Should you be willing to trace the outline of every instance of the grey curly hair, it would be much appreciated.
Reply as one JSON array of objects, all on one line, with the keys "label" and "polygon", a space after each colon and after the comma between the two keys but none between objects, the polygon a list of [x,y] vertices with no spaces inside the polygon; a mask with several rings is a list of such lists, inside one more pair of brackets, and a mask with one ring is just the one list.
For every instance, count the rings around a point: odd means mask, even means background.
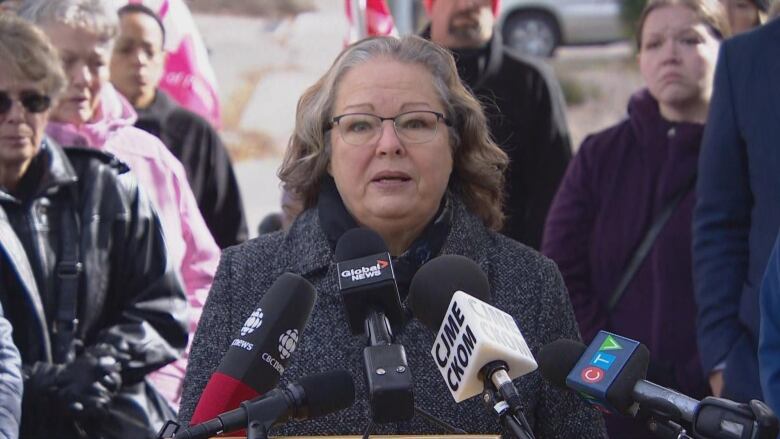
[{"label": "grey curly hair", "polygon": [[445,109],[445,115],[453,124],[448,130],[452,149],[453,170],[447,189],[462,198],[468,209],[479,216],[488,227],[497,231],[503,224],[504,173],[508,164],[508,157],[491,138],[485,115],[479,102],[464,86],[459,78],[453,57],[448,51],[431,42],[416,36],[400,37],[375,37],[362,40],[344,49],[329,69],[314,85],[307,89],[298,101],[295,127],[278,174],[285,190],[290,192],[307,208],[314,206],[318,197],[321,178],[326,174],[331,154],[330,137],[327,133],[339,84],[347,71],[372,59],[385,58],[405,63],[423,66],[433,77],[434,86]]}]

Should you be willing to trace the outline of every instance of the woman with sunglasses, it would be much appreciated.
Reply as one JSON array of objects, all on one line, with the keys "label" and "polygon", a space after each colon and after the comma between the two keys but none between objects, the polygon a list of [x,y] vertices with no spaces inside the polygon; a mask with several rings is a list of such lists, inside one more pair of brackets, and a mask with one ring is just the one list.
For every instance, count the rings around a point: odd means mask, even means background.
[{"label": "woman with sunglasses", "polygon": [[59,56],[44,34],[28,23],[7,13],[0,15],[0,135],[0,302],[13,326],[13,337],[22,356],[24,384],[21,437],[114,438],[154,438],[154,424],[162,421],[161,416],[170,416],[144,379],[146,374],[176,359],[187,345],[186,300],[176,275],[167,260],[165,241],[155,211],[125,166],[110,155],[95,150],[76,148],[64,149],[45,135],[45,126],[66,85]]},{"label": "woman with sunglasses", "polygon": [[[49,37],[60,54],[68,82],[62,98],[52,110],[51,119],[46,133],[65,147],[80,146],[110,152],[128,165],[151,200],[159,216],[167,238],[166,243],[170,260],[181,276],[190,304],[190,329],[194,332],[218,263],[220,251],[201,214],[182,165],[159,139],[133,126],[138,117],[132,107],[110,83],[109,67],[113,44],[119,31],[119,20],[115,2],[111,0],[24,0],[18,10],[19,15],[38,25]],[[175,410],[178,406],[186,364],[186,353],[183,358],[153,374],[150,378]]]}]

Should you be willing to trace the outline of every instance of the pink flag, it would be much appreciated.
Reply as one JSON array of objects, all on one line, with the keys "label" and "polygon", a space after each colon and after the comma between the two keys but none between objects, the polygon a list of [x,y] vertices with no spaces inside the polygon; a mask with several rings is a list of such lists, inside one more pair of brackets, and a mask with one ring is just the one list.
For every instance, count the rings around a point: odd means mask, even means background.
[{"label": "pink flag", "polygon": [[347,43],[352,43],[364,36],[379,36],[390,35],[397,36],[398,32],[395,28],[393,18],[388,6],[385,0],[366,0],[366,8],[364,20],[366,25],[366,29],[361,31],[357,27],[360,20],[356,20],[352,12],[351,4],[352,0],[345,0],[346,13],[350,28]]},{"label": "pink flag", "polygon": [[159,86],[184,107],[204,117],[217,128],[221,127],[221,114],[216,77],[208,58],[208,54],[188,8],[183,0],[129,0],[129,3],[142,3],[156,11],[162,20],[166,31],[166,48],[167,56],[164,75]]}]

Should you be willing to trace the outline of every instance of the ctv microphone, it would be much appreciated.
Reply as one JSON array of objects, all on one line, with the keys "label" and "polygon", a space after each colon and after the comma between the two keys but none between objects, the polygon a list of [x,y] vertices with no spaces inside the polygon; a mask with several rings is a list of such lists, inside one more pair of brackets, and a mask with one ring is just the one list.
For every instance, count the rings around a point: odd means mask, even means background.
[{"label": "ctv microphone", "polygon": [[284,273],[277,279],[263,296],[257,307],[246,320],[237,338],[234,339],[216,371],[212,375],[201,396],[189,425],[194,425],[212,418],[224,412],[237,408],[242,401],[248,400],[275,388],[296,347],[316,301],[316,292],[313,286],[301,276],[290,273]]},{"label": "ctv microphone", "polygon": [[602,412],[635,416],[640,409],[651,416],[650,425],[652,430],[675,437],[687,437],[684,429],[677,422],[683,421],[692,426],[697,437],[708,437],[728,439],[757,438],[776,438],[778,430],[778,420],[763,402],[755,400],[747,404],[739,404],[720,398],[707,397],[701,402],[672,390],[645,380],[649,359],[649,352],[646,346],[636,341],[601,330],[588,347],[575,340],[560,339],[542,347],[538,354],[540,370],[543,376],[554,385],[575,390],[586,401]]},{"label": "ctv microphone", "polygon": [[[508,405],[516,419],[504,425],[518,437],[533,437],[530,427],[522,416],[520,398],[512,380],[535,370],[537,365],[512,316],[490,305],[483,300],[490,300],[490,287],[485,275],[476,263],[462,256],[444,255],[433,259],[421,267],[412,280],[408,300],[414,316],[437,333],[431,354],[455,401],[460,402],[481,393],[492,384]],[[505,423],[503,412],[499,412],[500,418]]]},{"label": "ctv microphone", "polygon": [[256,399],[242,402],[238,408],[219,415],[201,424],[190,427],[176,434],[175,439],[206,439],[221,433],[229,433],[247,426],[251,429],[258,428],[265,434],[272,425],[285,422],[291,419],[302,420],[312,419],[350,407],[353,403],[355,394],[353,379],[347,371],[339,370],[307,376],[281,389],[275,389]]},{"label": "ctv microphone", "polygon": [[377,423],[395,422],[411,419],[414,414],[413,382],[404,347],[393,342],[392,331],[402,327],[403,315],[391,260],[386,244],[376,232],[362,228],[355,228],[344,233],[337,243],[335,253],[340,291],[351,331],[353,335],[367,334],[368,345],[364,350],[364,361],[372,420]]}]

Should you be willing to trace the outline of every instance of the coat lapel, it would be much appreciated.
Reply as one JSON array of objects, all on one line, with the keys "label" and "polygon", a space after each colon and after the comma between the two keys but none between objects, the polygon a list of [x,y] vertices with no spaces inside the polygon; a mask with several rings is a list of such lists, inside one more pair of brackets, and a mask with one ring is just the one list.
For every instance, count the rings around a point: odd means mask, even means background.
[{"label": "coat lapel", "polygon": [[9,221],[5,210],[0,207],[0,250],[5,255],[23,288],[34,310],[34,316],[43,345],[43,350],[47,362],[52,362],[51,344],[48,333],[48,329],[44,319],[44,309],[34,276],[24,248],[12,228]]}]

